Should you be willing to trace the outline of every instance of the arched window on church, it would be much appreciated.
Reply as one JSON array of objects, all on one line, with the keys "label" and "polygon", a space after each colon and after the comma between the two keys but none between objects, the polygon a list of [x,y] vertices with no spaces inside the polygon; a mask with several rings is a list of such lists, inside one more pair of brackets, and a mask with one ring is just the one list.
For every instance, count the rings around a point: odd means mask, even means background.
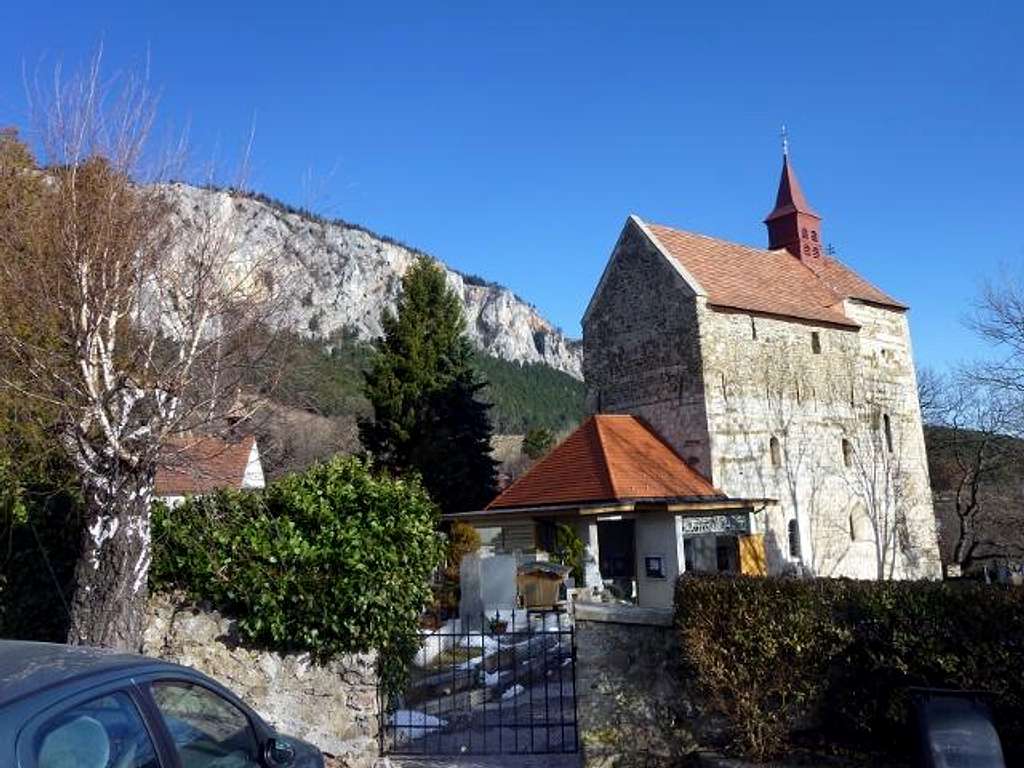
[{"label": "arched window on church", "polygon": [[886,447],[889,453],[893,453],[893,442],[891,426],[891,422],[889,414],[883,414],[883,428]]},{"label": "arched window on church", "polygon": [[798,521],[794,518],[789,521],[788,526],[788,536],[789,554],[791,558],[797,559],[801,557],[801,553],[799,529]]},{"label": "arched window on church", "polygon": [[853,446],[849,439],[844,438],[842,441],[842,451],[844,466],[848,468],[852,466],[853,460]]},{"label": "arched window on church", "polygon": [[772,436],[769,442],[770,455],[772,466],[776,468],[781,467],[782,462],[781,449],[778,437]]}]

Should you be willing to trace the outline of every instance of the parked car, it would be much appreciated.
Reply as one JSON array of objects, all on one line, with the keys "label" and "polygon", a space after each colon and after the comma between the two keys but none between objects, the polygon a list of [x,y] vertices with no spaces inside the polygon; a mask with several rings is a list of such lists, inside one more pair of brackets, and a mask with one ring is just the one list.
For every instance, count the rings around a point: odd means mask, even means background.
[{"label": "parked car", "polygon": [[193,669],[147,657],[94,648],[0,640],[0,766],[19,768],[324,768],[323,756],[313,745],[277,733],[227,688]]}]

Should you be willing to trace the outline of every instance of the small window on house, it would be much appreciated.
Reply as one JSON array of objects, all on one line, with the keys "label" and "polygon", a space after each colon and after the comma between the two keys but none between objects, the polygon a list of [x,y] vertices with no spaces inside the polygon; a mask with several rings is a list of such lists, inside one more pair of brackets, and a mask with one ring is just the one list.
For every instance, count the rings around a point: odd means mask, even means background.
[{"label": "small window on house", "polygon": [[782,462],[780,442],[777,437],[772,436],[769,443],[771,463],[773,467],[780,467]]},{"label": "small window on house", "polygon": [[818,242],[818,234],[815,230],[811,230],[811,238],[812,242]]},{"label": "small window on house", "polygon": [[853,448],[851,442],[847,439],[842,439],[842,451],[844,466],[851,467],[853,459]]},{"label": "small window on house", "polygon": [[757,334],[757,330],[755,318],[752,316],[750,317],[751,331],[751,336],[752,340],[757,340],[758,336]]},{"label": "small window on house", "polygon": [[884,414],[882,420],[885,442],[887,450],[891,453],[893,450],[893,443],[891,426],[891,422],[889,414]]},{"label": "small window on house", "polygon": [[811,333],[811,346],[813,354],[821,354],[821,346],[820,333],[816,331]]},{"label": "small window on house", "polygon": [[801,557],[800,539],[798,521],[794,518],[789,521],[788,526],[788,534],[789,554],[791,558],[797,559]]},{"label": "small window on house", "polygon": [[801,233],[801,238],[805,240],[808,236],[808,232],[807,228],[802,228]]}]

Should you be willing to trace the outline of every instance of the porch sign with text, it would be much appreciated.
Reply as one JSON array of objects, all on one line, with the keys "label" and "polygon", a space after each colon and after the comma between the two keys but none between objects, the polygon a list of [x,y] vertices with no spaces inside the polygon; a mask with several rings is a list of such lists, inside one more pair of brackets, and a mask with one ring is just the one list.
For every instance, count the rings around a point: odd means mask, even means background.
[{"label": "porch sign with text", "polygon": [[750,535],[751,531],[750,519],[748,514],[732,514],[730,515],[713,515],[697,517],[680,517],[680,531],[681,535],[728,534]]}]

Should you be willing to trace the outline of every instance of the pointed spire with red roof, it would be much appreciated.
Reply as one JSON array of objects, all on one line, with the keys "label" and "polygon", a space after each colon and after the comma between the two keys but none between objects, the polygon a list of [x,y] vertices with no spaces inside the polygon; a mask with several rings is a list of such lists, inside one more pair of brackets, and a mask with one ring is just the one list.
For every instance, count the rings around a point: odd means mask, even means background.
[{"label": "pointed spire with red roof", "polygon": [[769,248],[773,250],[784,248],[813,268],[824,252],[824,246],[821,241],[820,228],[821,216],[808,204],[789,160],[788,143],[784,137],[783,150],[783,166],[775,206],[765,219],[769,237]]}]

